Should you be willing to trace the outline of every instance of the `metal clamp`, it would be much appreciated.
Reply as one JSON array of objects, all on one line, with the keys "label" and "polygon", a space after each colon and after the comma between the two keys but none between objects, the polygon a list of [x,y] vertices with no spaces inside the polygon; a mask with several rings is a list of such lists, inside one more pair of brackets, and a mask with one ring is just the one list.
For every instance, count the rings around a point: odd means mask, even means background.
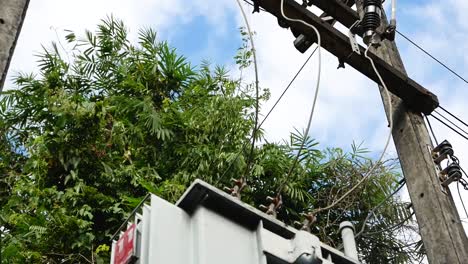
[{"label": "metal clamp", "polygon": [[350,41],[351,47],[353,51],[354,52],[360,55],[361,55],[361,53],[359,45],[356,40],[356,35],[353,30],[357,25],[359,25],[361,21],[359,20],[358,20],[349,28],[348,35]]}]

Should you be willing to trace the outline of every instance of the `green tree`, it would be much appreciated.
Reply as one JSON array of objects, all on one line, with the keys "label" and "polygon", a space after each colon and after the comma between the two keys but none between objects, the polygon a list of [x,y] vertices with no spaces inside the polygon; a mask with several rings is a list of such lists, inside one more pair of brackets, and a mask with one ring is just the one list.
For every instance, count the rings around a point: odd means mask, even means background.
[{"label": "green tree", "polygon": [[[71,32],[65,37],[70,49],[59,49],[55,43],[40,55],[39,76],[21,74],[14,79],[19,89],[3,92],[0,101],[0,223],[2,244],[1,253],[6,263],[89,263],[94,259],[107,262],[110,236],[146,193],[151,192],[174,202],[194,179],[200,178],[221,188],[231,184],[229,179],[244,174],[250,156],[247,150],[254,124],[256,100],[252,84],[244,84],[241,79],[231,77],[225,68],[204,63],[198,67],[193,67],[165,42],[159,41],[152,29],[140,30],[138,44],[130,43],[124,23],[111,17],[102,21],[95,33],[87,31],[81,39]],[[373,163],[361,148],[355,147],[350,154],[334,148],[319,150],[316,142],[296,131],[289,140],[282,143],[266,143],[255,147],[251,169],[246,177],[250,186],[243,192],[243,200],[255,206],[265,203],[265,197],[281,191],[284,203],[277,217],[290,225],[301,218],[301,214],[328,205],[363,177]],[[311,231],[331,246],[339,246],[338,224],[346,219],[360,227],[370,211],[397,187],[400,177],[396,164],[381,163],[369,182],[335,207],[318,215]],[[408,216],[407,204],[390,198],[366,224],[366,233],[358,241],[365,261],[369,263],[404,263],[421,255],[396,235],[402,228],[370,233],[397,223]],[[251,52],[245,44],[235,59],[241,69],[249,68]],[[303,139],[307,142],[297,167],[289,179],[284,178]],[[264,90],[259,100],[268,100],[268,91]],[[402,229],[415,229],[410,223]],[[262,139],[261,130],[257,137]]]}]

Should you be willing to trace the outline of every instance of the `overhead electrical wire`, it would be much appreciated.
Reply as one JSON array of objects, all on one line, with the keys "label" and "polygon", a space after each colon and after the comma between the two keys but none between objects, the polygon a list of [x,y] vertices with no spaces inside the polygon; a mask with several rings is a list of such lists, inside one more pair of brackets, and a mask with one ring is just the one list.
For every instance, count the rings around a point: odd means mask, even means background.
[{"label": "overhead electrical wire", "polygon": [[389,120],[389,131],[387,139],[383,150],[379,158],[376,162],[362,179],[349,190],[338,199],[334,201],[329,205],[323,208],[318,208],[311,213],[316,214],[322,211],[328,210],[334,207],[338,204],[353,192],[369,178],[380,163],[385,155],[391,140],[392,132],[394,124],[393,123],[393,108],[391,102],[391,97],[386,85],[376,67],[374,62],[372,58],[368,56],[368,51],[372,45],[369,45],[365,52],[365,56],[370,62],[383,87],[388,100],[389,110],[388,118]]},{"label": "overhead electrical wire", "polygon": [[464,203],[463,198],[460,191],[460,182],[457,182],[457,189],[460,200],[466,216],[468,219],[468,213],[467,208],[466,208]]},{"label": "overhead electrical wire", "polygon": [[256,136],[258,129],[259,107],[259,83],[258,68],[256,52],[251,27],[243,7],[240,0],[236,0],[240,9],[246,25],[248,32],[249,38],[251,45],[254,64],[255,76],[256,99],[255,112],[255,118],[254,127],[252,133],[251,142],[251,148],[249,156],[245,174],[249,170],[250,164],[252,160],[255,146]]},{"label": "overhead electrical wire", "polygon": [[444,125],[448,128],[460,135],[462,137],[466,139],[467,141],[468,139],[468,137],[464,135],[459,131],[455,129],[451,126],[436,116],[435,116],[431,114],[431,118],[432,117]]},{"label": "overhead electrical wire", "polygon": [[406,182],[403,179],[403,181],[397,189],[395,190],[389,195],[382,200],[378,205],[371,209],[363,222],[362,226],[360,230],[355,236],[356,238],[358,237],[364,232],[366,225],[370,218],[371,217],[375,215],[375,211],[381,207],[383,205],[391,198],[396,194],[404,187]]},{"label": "overhead electrical wire", "polygon": [[288,21],[293,22],[300,23],[314,30],[316,34],[317,38],[318,58],[318,65],[316,87],[315,92],[310,113],[307,126],[305,131],[305,135],[300,147],[296,155],[292,165],[290,168],[288,173],[281,184],[279,186],[277,196],[280,196],[281,193],[286,184],[288,179],[294,170],[297,165],[299,158],[304,147],[309,133],[312,121],[317,103],[318,95],[320,90],[321,70],[322,65],[321,56],[321,37],[320,33],[316,27],[302,20],[298,19],[293,19],[285,15],[284,8],[284,0],[281,0],[280,5],[280,10],[282,17]]},{"label": "overhead electrical wire", "polygon": [[265,116],[261,123],[260,121],[259,127],[261,127],[281,100],[299,75],[312,57],[315,53],[317,51],[318,47],[316,47],[312,52],[304,63],[289,83],[280,96],[269,111]]},{"label": "overhead electrical wire", "polygon": [[[460,181],[458,181],[457,184],[457,190],[462,206],[467,217],[468,217],[468,211],[464,203],[463,198],[460,191]],[[437,139],[433,130],[430,122],[427,116],[425,116],[431,132],[434,139],[438,146]],[[448,113],[453,117],[457,119],[457,120],[465,125],[467,124],[453,114],[452,114],[447,110],[442,107],[439,107],[443,110]],[[436,113],[448,121],[452,124],[466,133],[463,129],[460,128],[441,114],[435,111]],[[459,160],[455,157],[452,157],[453,161],[457,164],[459,164]],[[460,168],[464,175],[468,178],[468,176],[462,167],[460,167]]]},{"label": "overhead electrical wire", "polygon": [[[257,129],[260,129],[269,117],[274,110],[295,81],[299,75],[308,63],[318,48],[319,47],[316,47],[302,65],[291,80],[280,96],[275,102],[273,106],[266,115],[263,120],[259,124]],[[217,182],[218,182],[222,179],[223,179],[226,174],[231,168],[235,161],[240,157],[241,153],[245,151],[246,145],[245,143],[239,152],[238,152],[236,156],[229,165]]]},{"label": "overhead electrical wire", "polygon": [[[440,60],[438,59],[419,45],[409,37],[397,30],[396,31],[397,33],[405,39],[411,44],[413,45],[428,56],[454,75],[461,80],[466,83],[468,83],[468,80],[467,80],[454,70],[452,69]],[[247,0],[243,0],[243,1],[252,6],[254,6],[255,5]],[[260,7],[260,10],[264,11],[266,10]]]},{"label": "overhead electrical wire", "polygon": [[393,225],[377,231],[374,231],[361,234],[364,236],[367,236],[377,234],[388,231],[393,231],[402,226],[405,222],[409,220],[414,216],[414,212],[400,222]]},{"label": "overhead electrical wire", "polygon": [[409,42],[412,44],[424,53],[449,71],[463,81],[468,84],[468,81],[459,74],[453,70],[445,64],[438,59],[423,48],[408,37],[402,33],[397,30],[396,31],[396,32]]},{"label": "overhead electrical wire", "polygon": [[[466,208],[462,197],[459,189],[460,181],[457,184],[457,188],[460,199],[464,210],[467,217],[468,219],[468,212]],[[461,171],[462,171],[466,178],[468,178],[468,174],[466,173],[462,167],[460,167]],[[466,182],[465,180],[464,188],[467,189]]]},{"label": "overhead electrical wire", "polygon": [[459,126],[449,119],[440,113],[436,111],[438,110],[434,110],[433,113],[437,114],[439,116],[443,119],[445,120],[456,128],[461,132],[462,132],[468,136],[468,132]]},{"label": "overhead electrical wire", "polygon": [[427,115],[424,115],[425,118],[428,125],[433,138],[436,146],[437,145],[439,144],[434,132],[433,128]]},{"label": "overhead electrical wire", "polygon": [[454,118],[458,121],[463,124],[467,127],[468,127],[468,124],[462,120],[458,117],[453,114],[449,111],[443,107],[441,106],[438,107],[448,114]]}]

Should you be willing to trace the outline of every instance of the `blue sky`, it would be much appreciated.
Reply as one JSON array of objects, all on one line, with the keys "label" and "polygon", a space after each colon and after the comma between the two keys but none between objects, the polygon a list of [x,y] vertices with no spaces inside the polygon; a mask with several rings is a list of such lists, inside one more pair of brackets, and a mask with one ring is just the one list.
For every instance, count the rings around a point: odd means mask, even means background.
[{"label": "blue sky", "polygon": [[[244,24],[235,0],[194,0],[190,1],[176,0],[89,0],[75,1],[53,0],[34,0],[31,4],[10,69],[10,80],[16,71],[34,71],[35,65],[34,53],[40,51],[42,43],[46,45],[63,35],[63,29],[70,29],[80,33],[87,29],[94,29],[99,20],[110,14],[125,21],[133,35],[143,26],[151,27],[158,31],[161,40],[166,40],[195,64],[205,59],[215,64],[223,64],[230,68],[235,77],[238,73],[232,59],[241,43],[238,28]],[[388,130],[379,93],[376,84],[349,67],[344,70],[336,70],[337,59],[323,50],[323,78],[316,114],[312,124],[311,135],[321,142],[322,147],[330,146],[348,149],[353,141],[362,142],[377,156],[382,149]],[[463,75],[468,77],[468,58],[465,54],[468,32],[465,16],[468,11],[468,0],[427,0],[400,0],[398,8],[398,23],[399,29]],[[265,13],[252,15],[250,6],[244,6],[248,10],[250,23],[257,34],[255,39],[258,52],[261,86],[271,88],[272,101],[276,99],[305,59],[311,50],[304,54],[297,52],[292,45],[293,38],[290,32],[279,27],[274,17]],[[468,95],[467,84],[457,79],[399,36],[396,40],[410,77],[438,95],[441,103],[462,118],[468,121],[468,107],[465,102]],[[287,137],[292,128],[304,129],[313,94],[317,67],[317,59],[312,59],[283,101],[264,125],[268,139],[278,141]],[[447,139],[451,141],[463,165],[468,169],[468,142],[434,122],[434,126],[440,140]],[[253,71],[245,72],[247,80],[253,81]],[[262,108],[263,114],[271,107],[272,102],[268,102]],[[387,157],[396,156],[393,144]],[[6,88],[13,88],[10,81]]]}]

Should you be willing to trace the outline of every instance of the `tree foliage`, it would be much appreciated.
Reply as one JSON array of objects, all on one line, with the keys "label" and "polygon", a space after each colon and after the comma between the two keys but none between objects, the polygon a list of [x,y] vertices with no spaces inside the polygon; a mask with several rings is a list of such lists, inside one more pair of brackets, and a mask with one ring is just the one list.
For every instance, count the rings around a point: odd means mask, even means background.
[{"label": "tree foliage", "polygon": [[[109,255],[109,238],[145,194],[151,192],[174,202],[194,179],[200,178],[221,188],[244,172],[249,156],[244,145],[249,144],[254,122],[255,100],[252,85],[243,83],[241,78],[232,78],[225,68],[204,63],[195,68],[164,41],[158,41],[155,31],[148,29],[140,30],[137,44],[129,42],[126,28],[122,22],[111,17],[102,21],[95,33],[87,31],[82,38],[69,31],[66,40],[67,50],[54,44],[39,55],[39,75],[21,74],[15,78],[18,89],[3,92],[0,102],[0,189],[1,253],[6,263],[105,263]],[[252,168],[247,177],[250,186],[243,194],[243,200],[255,206],[265,203],[266,196],[275,195],[281,187],[284,203],[278,217],[288,224],[301,219],[301,214],[328,205],[361,179],[373,162],[358,145],[348,154],[337,148],[319,149],[317,142],[297,131],[288,140],[280,143],[264,143],[256,147],[253,157]],[[333,209],[319,214],[311,231],[329,245],[339,247],[338,225],[343,220],[351,221],[360,227],[371,209],[380,203],[397,187],[400,176],[395,163],[391,161],[379,165],[370,181]],[[366,225],[366,232],[358,240],[363,259],[369,263],[406,263],[409,259],[421,257],[416,246],[406,246],[401,234],[403,227],[377,232],[408,217],[407,204],[394,198],[387,200]],[[285,176],[303,139],[307,141],[298,166],[288,180]],[[241,69],[249,68],[251,52],[245,44],[235,59]],[[268,100],[268,91],[264,90],[260,101]],[[403,228],[415,229],[411,222]]]}]

